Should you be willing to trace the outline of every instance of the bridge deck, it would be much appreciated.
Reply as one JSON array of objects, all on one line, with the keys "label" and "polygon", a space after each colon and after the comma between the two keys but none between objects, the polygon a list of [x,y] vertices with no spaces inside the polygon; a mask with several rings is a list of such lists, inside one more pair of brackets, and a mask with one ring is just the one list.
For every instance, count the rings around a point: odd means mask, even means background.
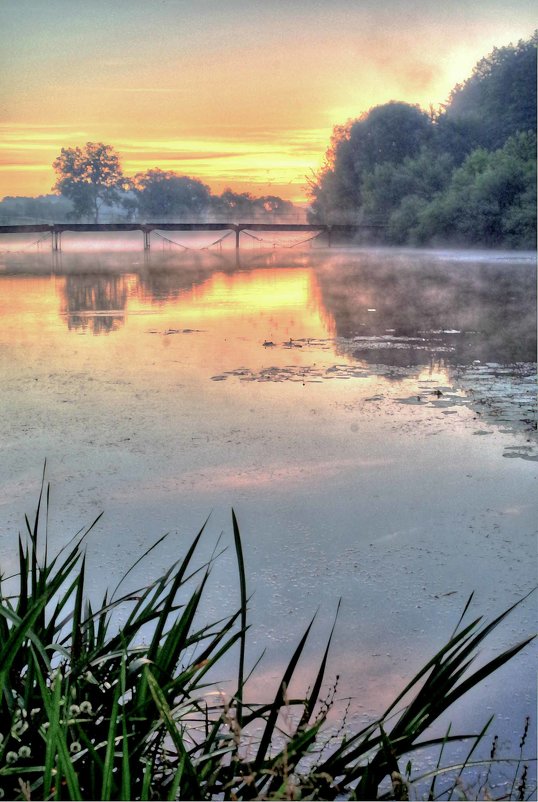
[{"label": "bridge deck", "polygon": [[236,235],[236,247],[239,247],[239,239],[241,231],[264,231],[283,232],[316,231],[327,234],[329,245],[333,233],[352,235],[365,230],[382,229],[383,225],[367,224],[354,225],[345,224],[271,223],[249,222],[242,223],[220,222],[184,222],[116,223],[66,223],[44,224],[0,225],[0,234],[50,233],[52,237],[52,246],[55,251],[61,249],[61,233],[66,232],[118,232],[141,231],[144,235],[144,247],[149,249],[151,231],[234,231]]}]

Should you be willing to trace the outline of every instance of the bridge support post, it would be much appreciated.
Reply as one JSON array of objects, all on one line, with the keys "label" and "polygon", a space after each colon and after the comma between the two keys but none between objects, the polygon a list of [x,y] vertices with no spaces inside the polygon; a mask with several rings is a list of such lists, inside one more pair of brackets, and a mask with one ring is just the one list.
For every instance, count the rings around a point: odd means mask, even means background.
[{"label": "bridge support post", "polygon": [[61,251],[61,232],[59,231],[53,230],[52,233],[52,250],[55,251]]},{"label": "bridge support post", "polygon": [[150,239],[151,233],[152,232],[145,229],[143,230],[144,242],[144,250],[146,251],[150,249]]},{"label": "bridge support post", "polygon": [[240,230],[238,226],[235,231],[235,247],[237,251],[239,249],[240,241]]}]

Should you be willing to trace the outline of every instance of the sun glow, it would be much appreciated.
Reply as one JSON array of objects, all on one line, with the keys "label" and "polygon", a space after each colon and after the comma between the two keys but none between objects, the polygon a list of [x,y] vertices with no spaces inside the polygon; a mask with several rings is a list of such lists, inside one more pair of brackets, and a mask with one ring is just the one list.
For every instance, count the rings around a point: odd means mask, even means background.
[{"label": "sun glow", "polygon": [[99,141],[112,145],[120,154],[126,175],[156,167],[203,179],[217,193],[226,188],[278,196],[305,203],[308,177],[320,167],[334,125],[359,116],[373,106],[395,99],[427,107],[445,102],[455,82],[465,80],[476,61],[498,46],[529,36],[535,24],[534,4],[527,0],[506,4],[457,0],[447,9],[418,0],[411,10],[400,3],[349,2],[342,0],[329,4],[280,4],[276,15],[272,4],[255,4],[246,11],[244,0],[160,3],[157,13],[141,0],[115,5],[100,0],[78,7],[75,15],[68,0],[24,0],[23,4],[5,3],[0,6],[0,40],[3,58],[0,92],[0,196],[48,194],[55,180],[51,166],[61,148]]}]

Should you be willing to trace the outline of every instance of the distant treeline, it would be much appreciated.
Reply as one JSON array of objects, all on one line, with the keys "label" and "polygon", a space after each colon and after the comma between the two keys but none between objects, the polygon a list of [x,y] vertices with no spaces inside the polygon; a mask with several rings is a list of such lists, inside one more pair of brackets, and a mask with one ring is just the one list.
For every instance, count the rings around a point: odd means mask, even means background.
[{"label": "distant treeline", "polygon": [[49,223],[70,221],[87,222],[114,222],[135,220],[139,222],[198,221],[225,221],[304,220],[304,211],[278,196],[269,195],[260,197],[227,189],[219,195],[213,194],[208,186],[198,179],[154,168],[138,174],[131,179],[124,177],[118,155],[110,145],[89,142],[83,148],[65,148],[53,164],[58,179],[53,189],[59,194],[36,197],[6,197],[0,204],[0,224]]},{"label": "distant treeline", "polygon": [[536,88],[538,36],[536,32],[529,40],[497,49],[477,63],[470,78],[453,89],[447,103],[438,110],[425,111],[416,106],[394,101],[374,108],[359,117],[335,128],[323,167],[311,182],[309,221],[315,223],[339,222],[384,224],[382,239],[390,244],[455,244],[535,248],[536,241]]}]

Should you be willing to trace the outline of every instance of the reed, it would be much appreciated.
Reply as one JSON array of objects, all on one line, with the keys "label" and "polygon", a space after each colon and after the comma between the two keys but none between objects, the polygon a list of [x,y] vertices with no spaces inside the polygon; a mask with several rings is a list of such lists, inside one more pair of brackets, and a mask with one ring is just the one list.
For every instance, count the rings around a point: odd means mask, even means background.
[{"label": "reed", "polygon": [[[248,603],[246,574],[239,528],[234,513],[232,519],[239,594],[237,611],[221,620],[200,624],[198,614],[214,559],[197,564],[197,551],[205,526],[198,532],[185,556],[154,581],[132,593],[120,593],[123,581],[95,607],[87,594],[85,542],[96,521],[53,557],[49,555],[47,526],[50,488],[43,482],[33,523],[26,518],[26,536],[19,536],[17,575],[0,578],[0,795],[10,799],[100,800],[121,799],[407,799],[414,789],[410,757],[416,749],[440,747],[440,760],[432,776],[416,778],[429,784],[429,799],[439,798],[435,780],[446,773],[441,757],[447,744],[468,739],[471,744],[467,759],[454,769],[450,795],[461,789],[463,772],[475,766],[474,752],[487,731],[455,735],[449,730],[443,738],[428,738],[427,730],[449,706],[523,649],[533,638],[527,638],[477,668],[472,667],[479,645],[516,605],[486,624],[478,617],[465,624],[471,598],[446,645],[415,676],[379,718],[357,732],[342,733],[328,749],[323,727],[331,703],[321,698],[333,626],[310,689],[296,698],[288,693],[312,626],[312,619],[290,658],[273,698],[253,705],[245,691],[252,670],[247,673]],[[233,647],[238,662],[233,692],[227,700],[210,692],[208,674]],[[529,793],[524,747],[527,724],[511,789],[518,799]],[[121,627],[114,626],[113,615],[120,609],[125,617]]]}]

